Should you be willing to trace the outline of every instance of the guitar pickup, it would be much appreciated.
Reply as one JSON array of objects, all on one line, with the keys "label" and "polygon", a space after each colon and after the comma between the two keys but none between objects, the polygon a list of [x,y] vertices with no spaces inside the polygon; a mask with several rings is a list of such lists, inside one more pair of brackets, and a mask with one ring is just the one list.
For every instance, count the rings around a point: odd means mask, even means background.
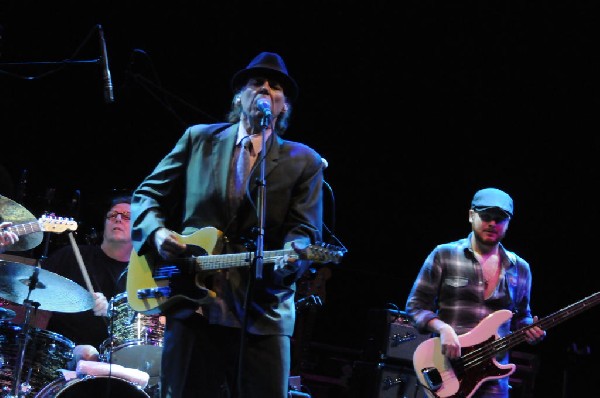
[{"label": "guitar pickup", "polygon": [[161,265],[156,269],[153,277],[155,281],[164,280],[170,279],[171,278],[177,275],[181,274],[181,271],[177,266],[173,265]]},{"label": "guitar pickup", "polygon": [[150,288],[142,289],[137,289],[137,295],[138,299],[145,299],[154,298],[154,299],[158,298],[169,297],[171,294],[171,289],[167,285],[163,287]]}]

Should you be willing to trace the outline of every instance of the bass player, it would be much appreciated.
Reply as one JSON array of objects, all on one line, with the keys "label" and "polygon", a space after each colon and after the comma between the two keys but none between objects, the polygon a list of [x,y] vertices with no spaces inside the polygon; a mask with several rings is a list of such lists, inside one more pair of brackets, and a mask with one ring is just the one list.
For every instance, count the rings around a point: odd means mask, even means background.
[{"label": "bass player", "polygon": [[[529,264],[515,253],[507,250],[501,243],[507,231],[513,215],[513,199],[505,192],[496,188],[484,188],[474,194],[468,216],[472,231],[466,238],[453,242],[439,245],[428,255],[410,291],[405,308],[418,330],[424,333],[432,332],[440,336],[441,354],[451,361],[461,357],[462,351],[460,336],[468,332],[476,333],[475,327],[485,318],[496,311],[506,309],[512,312],[513,316],[498,327],[497,334],[501,337],[513,331],[537,321],[537,317],[532,317],[530,308],[531,272]],[[453,396],[475,398],[509,398],[509,379],[499,371],[483,369],[487,364],[482,362],[481,369],[474,371],[476,380],[459,386],[457,391],[451,391]],[[424,387],[430,397],[450,396],[439,394],[440,374],[433,373],[424,378]],[[547,333],[535,325],[526,331],[526,341],[531,344],[539,343]],[[509,353],[505,350],[498,353],[495,359],[500,366],[508,363]],[[484,334],[481,341],[490,337]],[[418,373],[425,370],[415,369]]]}]

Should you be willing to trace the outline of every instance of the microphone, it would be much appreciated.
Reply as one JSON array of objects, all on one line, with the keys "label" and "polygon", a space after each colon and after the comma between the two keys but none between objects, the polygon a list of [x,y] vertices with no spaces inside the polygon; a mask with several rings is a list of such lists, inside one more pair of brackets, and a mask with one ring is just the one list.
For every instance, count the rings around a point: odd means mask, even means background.
[{"label": "microphone", "polygon": [[328,161],[324,158],[321,158],[322,166],[323,169],[327,169],[329,165]]},{"label": "microphone", "polygon": [[106,103],[113,103],[114,101],[113,87],[110,70],[109,69],[108,57],[107,53],[106,44],[104,37],[103,29],[101,25],[97,25],[99,36],[99,40],[101,52],[101,58],[103,70],[104,90],[104,99]]},{"label": "microphone", "polygon": [[272,116],[271,108],[271,104],[270,101],[264,98],[261,98],[257,100],[256,105],[258,109],[264,116],[268,117]]}]

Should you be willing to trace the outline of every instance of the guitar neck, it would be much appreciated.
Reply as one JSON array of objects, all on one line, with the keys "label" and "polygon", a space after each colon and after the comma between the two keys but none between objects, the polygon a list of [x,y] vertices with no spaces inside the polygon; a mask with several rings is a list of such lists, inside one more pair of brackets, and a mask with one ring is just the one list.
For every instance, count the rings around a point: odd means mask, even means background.
[{"label": "guitar neck", "polygon": [[27,223],[16,225],[11,226],[7,228],[5,228],[9,231],[13,232],[19,236],[21,236],[33,233],[42,231],[42,229],[38,221],[33,221]]},{"label": "guitar neck", "polygon": [[565,308],[545,317],[537,322],[536,325],[543,329],[548,329],[571,318],[572,317],[581,313],[599,304],[600,304],[600,292],[597,292]]},{"label": "guitar neck", "polygon": [[[256,257],[254,253],[250,252],[243,253],[224,254],[216,255],[210,255],[195,257],[194,260],[198,272],[202,271],[217,270],[236,267],[249,266],[251,265],[254,258]],[[280,250],[263,252],[264,261],[272,261],[278,257],[294,255],[295,251],[291,249],[284,249]]]},{"label": "guitar neck", "polygon": [[552,314],[543,318],[532,324],[524,327],[508,335],[493,342],[496,348],[494,351],[500,351],[505,349],[509,349],[525,341],[526,337],[525,332],[532,327],[537,326],[544,330],[547,330],[599,304],[600,304],[600,292],[595,293]]}]

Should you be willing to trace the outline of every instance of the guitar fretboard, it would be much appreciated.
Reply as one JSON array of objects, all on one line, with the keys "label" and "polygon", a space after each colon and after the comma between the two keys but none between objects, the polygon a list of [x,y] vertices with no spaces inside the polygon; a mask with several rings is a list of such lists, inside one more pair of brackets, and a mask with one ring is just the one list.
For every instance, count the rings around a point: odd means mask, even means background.
[{"label": "guitar fretboard", "polygon": [[38,221],[33,221],[31,222],[17,225],[6,228],[8,230],[15,233],[20,236],[36,232],[38,232],[42,231],[42,230]]},{"label": "guitar fretboard", "polygon": [[[246,266],[250,266],[255,256],[253,252],[248,252],[244,253],[239,253],[216,255],[211,255],[196,257],[196,264],[199,268],[198,271],[217,270],[221,269]],[[296,253],[290,249],[286,250],[280,250],[264,252],[264,261],[272,261],[279,257],[286,255],[290,256]]]},{"label": "guitar fretboard", "polygon": [[467,354],[461,358],[464,362],[464,367],[467,368],[474,366],[478,366],[481,359],[488,359],[494,357],[498,352],[512,348],[526,340],[526,336],[525,331],[535,326],[538,326],[545,330],[549,329],[599,304],[600,304],[600,292],[597,292],[585,298],[535,322],[501,338],[492,341],[490,345],[485,345]]}]

